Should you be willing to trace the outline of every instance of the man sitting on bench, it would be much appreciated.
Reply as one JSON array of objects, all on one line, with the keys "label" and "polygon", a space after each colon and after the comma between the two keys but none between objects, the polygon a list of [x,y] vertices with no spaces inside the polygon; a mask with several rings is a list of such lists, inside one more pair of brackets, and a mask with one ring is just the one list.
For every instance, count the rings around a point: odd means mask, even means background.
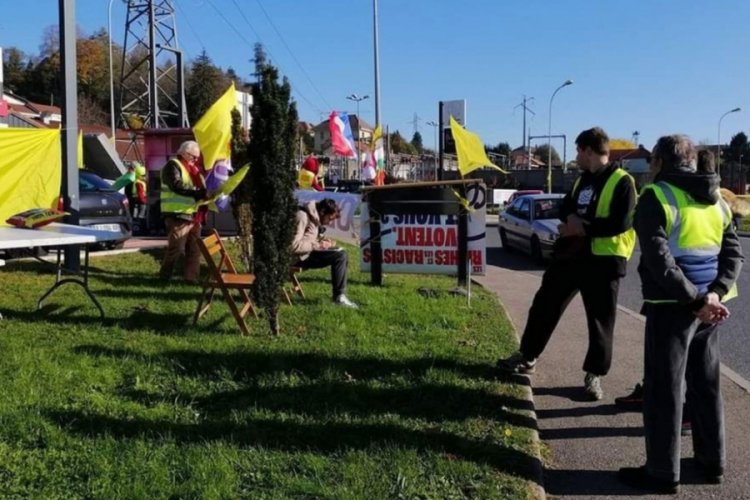
[{"label": "man sitting on bench", "polygon": [[316,269],[331,266],[332,294],[334,304],[355,309],[359,307],[345,296],[347,284],[347,268],[348,264],[347,253],[336,245],[334,241],[321,236],[325,226],[339,217],[339,211],[334,200],[329,198],[325,198],[316,202],[312,200],[299,208],[296,215],[296,230],[292,245],[292,252],[297,261],[294,266],[304,269]]}]

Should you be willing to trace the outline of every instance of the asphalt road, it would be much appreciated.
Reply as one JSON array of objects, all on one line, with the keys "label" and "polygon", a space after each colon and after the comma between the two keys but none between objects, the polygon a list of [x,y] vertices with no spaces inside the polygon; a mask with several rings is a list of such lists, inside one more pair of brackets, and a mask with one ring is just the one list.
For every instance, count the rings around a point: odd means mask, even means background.
[{"label": "asphalt road", "polygon": [[[721,342],[721,355],[723,363],[739,374],[746,380],[750,381],[750,262],[744,267],[738,282],[739,297],[727,303],[732,315],[720,328]],[[529,256],[518,251],[508,252],[502,249],[496,225],[487,225],[487,262],[491,265],[527,272],[537,275],[543,275],[543,267],[534,263]],[[637,249],[628,265],[628,272],[620,287],[619,304],[636,312],[640,312],[642,297],[639,278],[636,269],[641,252]],[[750,238],[741,238],[744,254],[750,260]]]}]

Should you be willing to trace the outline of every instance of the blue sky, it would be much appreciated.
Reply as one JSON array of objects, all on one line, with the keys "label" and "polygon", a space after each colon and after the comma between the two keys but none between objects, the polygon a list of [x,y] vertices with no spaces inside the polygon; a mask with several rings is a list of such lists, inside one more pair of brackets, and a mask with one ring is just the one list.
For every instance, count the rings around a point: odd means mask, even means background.
[{"label": "blue sky", "polygon": [[[381,110],[383,122],[411,139],[414,113],[422,118],[420,129],[428,148],[434,143],[433,129],[424,123],[437,118],[438,100],[467,99],[467,128],[479,133],[485,143],[509,142],[513,148],[521,144],[522,114],[513,110],[525,94],[536,98],[531,107],[537,114],[530,124],[532,135],[546,135],[550,95],[567,78],[576,82],[558,93],[553,104],[553,133],[568,135],[568,159],[574,154],[573,141],[579,130],[601,124],[612,137],[629,138],[636,129],[643,144],[650,148],[660,134],[684,132],[697,141],[716,142],[719,116],[738,105],[745,111],[727,116],[722,123],[722,143],[741,130],[749,131],[750,99],[747,90],[750,72],[745,56],[750,34],[745,22],[750,16],[750,2],[744,0],[701,1],[697,0],[633,0],[629,1],[573,0],[522,1],[518,0],[380,0]],[[352,93],[371,95],[360,107],[364,120],[374,122],[374,85],[372,47],[372,0],[175,0],[180,45],[190,58],[205,48],[216,64],[250,77],[252,46],[259,38],[294,88],[302,120],[316,122],[331,109],[355,111],[355,105],[344,97]],[[57,0],[0,0],[6,14],[0,18],[0,44],[36,53],[44,27],[57,22]],[[107,0],[77,0],[77,20],[86,33],[107,25]],[[113,35],[122,44],[125,9],[122,0],[113,0]],[[244,35],[244,41],[217,13],[214,6]],[[266,17],[263,8],[294,55],[292,56]]]}]

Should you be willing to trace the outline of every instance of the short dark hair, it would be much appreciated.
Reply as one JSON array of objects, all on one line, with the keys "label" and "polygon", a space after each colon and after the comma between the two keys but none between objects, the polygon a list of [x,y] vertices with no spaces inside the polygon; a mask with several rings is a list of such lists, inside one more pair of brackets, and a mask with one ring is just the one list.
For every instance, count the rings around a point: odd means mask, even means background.
[{"label": "short dark hair", "polygon": [[335,215],[339,213],[339,210],[334,200],[330,198],[324,198],[316,202],[316,209],[319,216],[330,215]]},{"label": "short dark hair", "polygon": [[595,127],[583,131],[576,137],[575,144],[582,150],[589,148],[593,151],[601,155],[609,155],[609,138],[605,131],[600,127]]},{"label": "short dark hair", "polygon": [[707,174],[715,173],[715,169],[714,156],[710,150],[704,149],[697,152],[697,172]]},{"label": "short dark hair", "polygon": [[666,170],[680,166],[686,166],[695,172],[696,168],[696,149],[692,142],[686,135],[680,134],[675,134],[660,137],[657,142],[652,151],[652,158],[659,158],[662,162],[662,170]]}]

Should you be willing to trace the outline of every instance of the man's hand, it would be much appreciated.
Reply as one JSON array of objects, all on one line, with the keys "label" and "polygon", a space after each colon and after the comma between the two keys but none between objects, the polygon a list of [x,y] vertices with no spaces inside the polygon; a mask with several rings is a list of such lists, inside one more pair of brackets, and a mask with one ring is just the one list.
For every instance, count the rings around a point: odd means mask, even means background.
[{"label": "man's hand", "polygon": [[713,292],[706,295],[706,302],[702,308],[695,313],[699,320],[704,323],[713,324],[720,323],[727,319],[730,315],[728,308],[721,303],[717,294]]},{"label": "man's hand", "polygon": [[326,250],[331,248],[336,245],[330,240],[326,239],[321,239],[319,242],[319,246],[321,250]]},{"label": "man's hand", "polygon": [[568,236],[585,236],[586,234],[584,228],[586,222],[575,214],[570,214],[572,215],[568,215],[564,230],[564,235],[561,231],[561,235]]}]

